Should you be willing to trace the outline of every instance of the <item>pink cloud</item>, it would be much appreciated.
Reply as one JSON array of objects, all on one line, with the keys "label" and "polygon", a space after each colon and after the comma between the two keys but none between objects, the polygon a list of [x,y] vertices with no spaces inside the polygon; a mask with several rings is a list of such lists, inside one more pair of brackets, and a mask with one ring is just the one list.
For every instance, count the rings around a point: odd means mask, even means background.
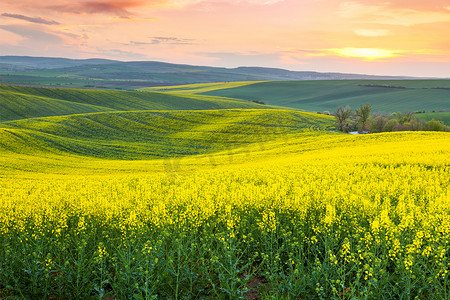
[{"label": "pink cloud", "polygon": [[160,0],[149,1],[143,0],[77,0],[73,1],[69,0],[57,0],[50,2],[38,2],[31,0],[18,0],[5,4],[0,4],[0,6],[6,10],[34,11],[43,11],[60,13],[83,14],[106,14],[118,16],[127,16],[131,15],[129,9],[137,7],[160,3]]},{"label": "pink cloud", "polygon": [[73,3],[73,2],[55,5],[48,6],[45,8],[57,11],[66,13],[83,14],[107,14],[119,16],[128,16],[131,14],[127,9],[145,4],[145,1],[81,1],[83,2]]},{"label": "pink cloud", "polygon": [[39,24],[52,25],[59,25],[60,23],[56,21],[40,17],[31,17],[19,14],[2,13],[1,16],[6,17],[18,19],[23,20],[30,22]]}]

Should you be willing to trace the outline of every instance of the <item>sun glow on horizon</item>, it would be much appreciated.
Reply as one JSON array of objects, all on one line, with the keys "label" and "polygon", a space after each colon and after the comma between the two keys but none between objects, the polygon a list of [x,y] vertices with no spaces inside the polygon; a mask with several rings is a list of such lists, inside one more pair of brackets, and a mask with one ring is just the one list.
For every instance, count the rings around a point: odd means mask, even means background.
[{"label": "sun glow on horizon", "polygon": [[399,56],[399,51],[394,51],[385,49],[369,48],[342,48],[338,49],[328,49],[339,56],[362,58],[368,60],[374,60],[386,58],[391,58]]},{"label": "sun glow on horizon", "polygon": [[353,31],[356,35],[368,37],[380,37],[389,35],[389,30],[381,29],[374,30],[366,29],[357,29]]}]

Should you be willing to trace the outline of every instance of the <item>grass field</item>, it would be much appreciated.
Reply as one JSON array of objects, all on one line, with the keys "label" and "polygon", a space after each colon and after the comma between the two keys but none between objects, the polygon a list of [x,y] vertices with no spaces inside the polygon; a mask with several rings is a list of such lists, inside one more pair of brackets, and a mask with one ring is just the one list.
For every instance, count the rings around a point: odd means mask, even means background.
[{"label": "grass field", "polygon": [[3,123],[0,127],[0,149],[13,151],[19,153],[47,152],[67,153],[113,159],[145,159],[200,154],[235,148],[249,143],[262,142],[282,136],[293,135],[307,131],[312,131],[334,129],[333,118],[328,116],[318,116],[314,114],[284,110],[208,110],[204,111],[145,111],[84,114],[58,117],[34,118]]},{"label": "grass field", "polygon": [[218,88],[197,86],[168,92],[116,92],[14,87],[0,87],[3,107],[12,107],[0,125],[0,299],[345,299],[448,299],[450,295],[450,181],[450,132],[397,132],[354,136],[335,132],[333,117],[260,105],[244,100],[187,94],[185,90]]},{"label": "grass field", "polygon": [[145,91],[150,91],[174,93],[189,94],[197,94],[226,89],[229,89],[241,87],[257,83],[262,83],[257,81],[243,81],[241,82],[229,82],[209,83],[193,84],[172,86],[154,87],[143,88],[138,90]]},{"label": "grass field", "polygon": [[434,119],[437,120],[441,121],[448,126],[450,126],[450,112],[432,112],[428,113],[424,113],[416,114],[416,116],[426,121],[429,121]]},{"label": "grass field", "polygon": [[0,85],[0,122],[28,118],[65,115],[105,111],[155,110],[169,110],[173,109],[182,110],[226,109],[239,108],[270,108],[269,106],[265,106],[244,100],[212,96],[194,95],[179,95],[154,92],[120,91],[92,90],[83,89],[51,88],[43,88],[16,86],[10,86]]},{"label": "grass field", "polygon": [[336,80],[334,81],[278,81],[239,83],[232,83],[239,86],[231,86],[227,83],[211,85],[196,85],[180,87],[160,87],[156,89],[172,92],[196,93],[241,99],[262,101],[271,105],[290,107],[312,112],[333,111],[339,106],[349,106],[354,109],[366,104],[371,104],[374,112],[382,112],[386,113],[425,110],[429,112],[433,110],[450,109],[450,80]]},{"label": "grass field", "polygon": [[176,84],[233,81],[256,80],[283,80],[287,76],[280,76],[267,72],[262,74],[252,71],[244,71],[221,68],[216,68],[196,66],[178,65],[155,62],[113,62],[109,63],[65,66],[63,62],[60,68],[55,68],[58,64],[49,69],[45,68],[40,68],[34,69],[35,65],[29,67],[23,70],[19,67],[9,65],[4,71],[0,63],[0,81],[6,83],[75,87],[81,88],[86,87],[90,87],[106,89],[116,89],[133,90],[140,87]]}]

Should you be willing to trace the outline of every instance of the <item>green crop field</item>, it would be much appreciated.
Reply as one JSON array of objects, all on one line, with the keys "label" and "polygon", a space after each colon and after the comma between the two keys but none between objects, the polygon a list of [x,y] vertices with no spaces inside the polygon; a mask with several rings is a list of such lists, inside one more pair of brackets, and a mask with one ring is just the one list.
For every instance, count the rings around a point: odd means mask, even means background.
[{"label": "green crop field", "polygon": [[153,110],[169,110],[173,109],[182,110],[193,110],[235,108],[270,108],[246,100],[226,98],[214,96],[192,95],[180,95],[152,92],[90,90],[85,89],[49,88],[23,87],[0,85],[0,121],[6,121],[26,118],[64,115],[105,111]]},{"label": "green crop field", "polygon": [[349,106],[354,109],[364,104],[371,104],[374,112],[382,112],[386,113],[402,111],[415,111],[450,110],[450,80],[359,80],[319,81],[279,81],[239,83],[232,83],[238,86],[231,86],[227,83],[211,85],[197,85],[178,87],[160,87],[156,89],[172,92],[196,93],[241,99],[262,101],[267,104],[295,108],[313,112],[321,111],[333,111],[339,106]]},{"label": "green crop field", "polygon": [[416,114],[416,116],[426,121],[435,120],[441,121],[445,124],[449,126],[450,126],[450,112],[448,111],[446,112],[436,112],[424,113],[420,113]]},{"label": "green crop field", "polygon": [[0,125],[0,149],[19,153],[44,152],[67,153],[113,159],[144,159],[181,156],[208,153],[220,150],[231,149],[247,144],[265,141],[307,131],[323,131],[334,128],[333,118],[328,116],[318,116],[314,114],[284,110],[226,110],[187,111],[149,111],[102,113],[83,114],[60,117],[32,118],[4,123]]},{"label": "green crop field", "polygon": [[230,89],[249,85],[257,83],[262,83],[257,81],[243,81],[241,82],[230,82],[208,83],[195,84],[181,85],[171,86],[155,87],[151,87],[139,89],[139,90],[144,91],[152,91],[173,93],[192,94],[197,94],[226,89]]}]

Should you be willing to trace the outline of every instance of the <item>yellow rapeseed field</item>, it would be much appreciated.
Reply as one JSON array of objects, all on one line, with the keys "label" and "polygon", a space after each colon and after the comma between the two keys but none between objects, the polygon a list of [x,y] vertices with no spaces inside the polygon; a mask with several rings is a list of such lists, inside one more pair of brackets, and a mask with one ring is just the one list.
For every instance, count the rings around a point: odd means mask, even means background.
[{"label": "yellow rapeseed field", "polygon": [[[355,136],[336,134],[305,135],[245,146],[237,149],[198,156],[148,161],[130,161],[85,159],[81,164],[76,156],[47,156],[35,167],[26,164],[40,159],[17,155],[3,158],[0,186],[0,297],[9,296],[40,298],[79,298],[112,296],[116,298],[155,299],[180,299],[207,298],[236,299],[248,297],[252,293],[267,299],[315,299],[450,298],[450,279],[450,135],[446,133],[403,132]],[[8,170],[7,165],[14,166],[15,170]]]}]

